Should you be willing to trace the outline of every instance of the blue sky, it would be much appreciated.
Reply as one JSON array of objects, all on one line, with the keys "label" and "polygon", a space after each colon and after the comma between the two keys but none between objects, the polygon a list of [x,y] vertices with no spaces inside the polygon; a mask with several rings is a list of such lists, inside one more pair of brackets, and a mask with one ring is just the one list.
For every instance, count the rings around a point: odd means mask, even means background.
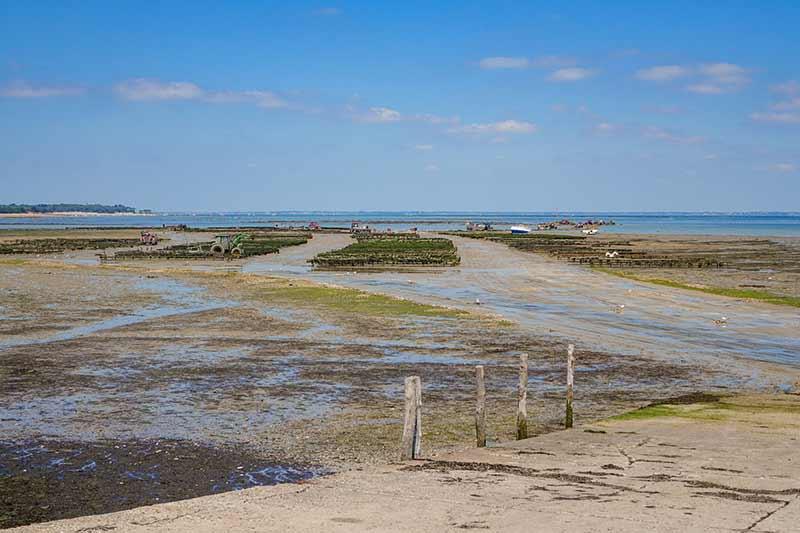
[{"label": "blue sky", "polygon": [[0,202],[116,202],[160,210],[263,211],[297,209],[346,210],[722,210],[799,210],[800,186],[800,2],[337,2],[0,2]]}]

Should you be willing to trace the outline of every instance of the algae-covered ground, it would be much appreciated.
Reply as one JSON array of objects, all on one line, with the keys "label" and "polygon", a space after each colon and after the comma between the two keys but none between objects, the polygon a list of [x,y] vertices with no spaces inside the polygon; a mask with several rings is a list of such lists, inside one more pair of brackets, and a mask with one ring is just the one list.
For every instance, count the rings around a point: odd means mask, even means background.
[{"label": "algae-covered ground", "polygon": [[800,430],[800,404],[797,399],[788,394],[771,396],[746,394],[733,395],[718,393],[716,394],[695,394],[657,402],[639,409],[630,411],[610,418],[615,421],[636,420],[646,420],[667,417],[687,420],[746,423],[763,426],[777,425],[785,428],[787,424]]},{"label": "algae-covered ground", "polygon": [[691,284],[674,280],[651,277],[647,275],[637,274],[621,270],[597,267],[593,270],[628,279],[677,289],[697,291],[712,295],[743,299],[758,301],[773,304],[800,307],[800,297],[775,294],[764,290],[749,288],[742,288],[722,287]]}]

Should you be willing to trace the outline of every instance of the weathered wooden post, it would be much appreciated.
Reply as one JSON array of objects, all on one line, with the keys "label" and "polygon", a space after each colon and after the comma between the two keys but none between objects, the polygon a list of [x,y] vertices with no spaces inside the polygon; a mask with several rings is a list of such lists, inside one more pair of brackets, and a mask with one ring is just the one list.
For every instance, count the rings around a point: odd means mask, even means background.
[{"label": "weathered wooden post", "polygon": [[405,378],[404,399],[405,399],[404,418],[404,424],[402,440],[401,460],[409,460],[417,458],[421,455],[421,385],[420,378],[415,376]]},{"label": "weathered wooden post", "polygon": [[485,399],[486,393],[484,368],[481,364],[475,367],[476,374],[477,390],[475,414],[475,420],[477,447],[486,447],[486,431],[485,408]]},{"label": "weathered wooden post", "polygon": [[414,377],[415,389],[415,420],[414,443],[414,458],[421,458],[422,425],[421,423],[422,403],[422,390],[420,377],[416,376]]},{"label": "weathered wooden post", "polygon": [[517,427],[517,440],[526,439],[528,435],[527,428],[527,396],[528,374],[528,354],[520,354],[519,379],[518,390]]},{"label": "weathered wooden post", "polygon": [[573,427],[573,398],[574,376],[574,345],[570,344],[569,343],[567,353],[567,380],[566,403],[566,408],[565,427],[568,429]]}]

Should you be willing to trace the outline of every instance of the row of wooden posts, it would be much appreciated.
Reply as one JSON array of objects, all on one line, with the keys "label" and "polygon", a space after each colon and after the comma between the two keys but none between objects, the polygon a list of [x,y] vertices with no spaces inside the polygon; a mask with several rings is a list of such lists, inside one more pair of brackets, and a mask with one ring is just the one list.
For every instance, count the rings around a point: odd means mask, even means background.
[{"label": "row of wooden posts", "polygon": [[[418,376],[405,377],[405,402],[401,460],[415,459],[421,457],[421,442],[422,438],[421,419],[422,396],[421,381]],[[518,440],[528,438],[527,416],[528,354],[521,354],[519,368],[518,399],[516,422],[516,436]],[[476,378],[476,395],[475,418],[476,441],[478,447],[486,447],[486,413],[485,406],[486,394],[484,366],[478,364],[475,368]],[[574,377],[574,346],[570,343],[567,350],[567,374],[566,397],[565,428],[573,428],[573,399]]]}]

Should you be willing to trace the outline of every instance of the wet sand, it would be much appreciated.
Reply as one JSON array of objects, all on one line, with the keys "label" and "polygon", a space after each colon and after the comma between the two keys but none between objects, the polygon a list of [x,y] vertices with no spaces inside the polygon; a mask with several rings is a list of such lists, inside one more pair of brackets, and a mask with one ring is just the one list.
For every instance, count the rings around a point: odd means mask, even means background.
[{"label": "wet sand", "polygon": [[[301,276],[309,279],[346,285],[429,302],[475,309],[475,300],[481,301],[480,308],[516,321],[523,327],[578,342],[602,350],[648,356],[697,360],[724,366],[741,363],[746,366],[753,360],[800,366],[800,314],[797,309],[703,294],[625,280],[539,255],[514,250],[497,243],[454,237],[462,257],[462,266],[437,273],[334,273],[309,271],[296,256],[287,262],[281,257],[254,258],[243,267],[245,271]],[[321,250],[328,241],[331,247],[339,247],[344,236],[320,236],[315,245]],[[723,316],[728,318],[724,328],[714,323]]]}]

